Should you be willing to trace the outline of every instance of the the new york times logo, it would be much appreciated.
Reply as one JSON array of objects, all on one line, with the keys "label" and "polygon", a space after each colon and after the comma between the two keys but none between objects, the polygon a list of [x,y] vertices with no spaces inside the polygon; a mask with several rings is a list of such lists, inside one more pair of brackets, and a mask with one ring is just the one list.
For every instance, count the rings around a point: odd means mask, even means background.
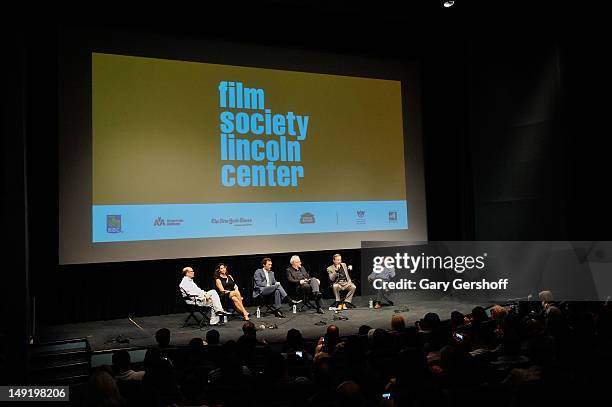
[{"label": "the new york times logo", "polygon": [[485,261],[487,252],[480,256],[440,256],[426,255],[422,253],[418,256],[413,256],[406,253],[396,253],[395,256],[377,256],[373,258],[373,266],[372,268],[375,273],[382,273],[385,268],[405,269],[411,273],[414,273],[420,269],[425,270],[452,270],[458,273],[462,273],[467,270],[482,270],[486,266]]}]

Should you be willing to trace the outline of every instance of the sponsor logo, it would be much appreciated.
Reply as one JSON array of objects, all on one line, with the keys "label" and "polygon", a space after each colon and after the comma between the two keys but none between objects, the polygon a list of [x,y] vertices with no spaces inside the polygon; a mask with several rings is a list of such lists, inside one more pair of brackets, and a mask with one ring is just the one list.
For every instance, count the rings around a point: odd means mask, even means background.
[{"label": "sponsor logo", "polygon": [[211,223],[214,224],[223,224],[235,226],[252,226],[253,222],[252,218],[238,217],[233,218],[229,217],[230,218],[211,218]]},{"label": "sponsor logo", "polygon": [[310,213],[311,212],[307,212],[300,215],[300,224],[313,224],[316,222],[314,214]]},{"label": "sponsor logo", "polygon": [[392,223],[397,222],[398,218],[397,213],[397,211],[389,211],[389,215],[388,218],[390,223]]},{"label": "sponsor logo", "polygon": [[122,222],[121,215],[107,215],[106,218],[106,223],[107,233],[121,233],[122,231]]},{"label": "sponsor logo", "polygon": [[180,226],[185,221],[182,219],[172,219],[159,217],[154,220],[153,225],[153,226],[157,227],[166,226]]},{"label": "sponsor logo", "polygon": [[365,224],[366,222],[366,211],[364,210],[357,210],[356,212],[357,216],[356,221],[357,224]]}]

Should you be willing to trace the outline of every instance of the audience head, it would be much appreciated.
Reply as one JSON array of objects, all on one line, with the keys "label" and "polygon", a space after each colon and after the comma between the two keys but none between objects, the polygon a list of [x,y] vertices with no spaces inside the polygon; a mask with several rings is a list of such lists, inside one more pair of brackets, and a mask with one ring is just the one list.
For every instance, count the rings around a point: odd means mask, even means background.
[{"label": "audience head", "polygon": [[206,341],[208,345],[218,345],[220,342],[220,334],[216,329],[212,329],[206,332]]},{"label": "audience head", "polygon": [[157,331],[155,335],[156,341],[158,345],[160,348],[167,347],[169,346],[170,342],[170,338],[171,334],[169,329],[165,328],[162,328]]},{"label": "audience head", "polygon": [[338,386],[336,390],[336,406],[341,407],[351,406],[352,407],[360,407],[366,405],[366,401],[363,395],[359,386],[356,382],[352,381],[345,381]]},{"label": "audience head", "polygon": [[250,321],[246,321],[243,325],[242,328],[243,334],[246,336],[250,336],[255,337],[256,335],[256,328],[254,323]]},{"label": "audience head", "polygon": [[119,391],[117,384],[111,374],[105,368],[97,368],[90,376],[87,384],[86,399],[85,406],[106,406],[110,407],[119,406],[123,406],[126,404]]},{"label": "audience head", "polygon": [[268,377],[268,379],[277,380],[288,379],[288,369],[286,360],[280,353],[276,352],[270,352],[267,357],[265,361],[264,370],[264,375]]},{"label": "audience head", "polygon": [[303,339],[302,335],[300,331],[292,328],[287,333],[286,340],[287,344],[290,348],[297,349],[302,347],[303,343]]},{"label": "audience head", "polygon": [[507,309],[499,305],[494,305],[491,309],[490,315],[493,320],[504,320],[507,316]]},{"label": "audience head", "polygon": [[368,325],[362,325],[359,327],[358,334],[359,335],[367,335],[368,333],[368,332],[373,328]]},{"label": "audience head", "polygon": [[382,329],[371,329],[368,334],[368,340],[370,345],[372,349],[382,349],[386,343],[387,336],[387,332]]},{"label": "audience head", "polygon": [[196,338],[192,338],[189,342],[189,348],[194,351],[197,351],[203,348],[204,347],[204,343],[203,339],[199,337],[194,337]]},{"label": "audience head", "polygon": [[477,325],[488,320],[488,317],[484,308],[480,306],[477,306],[472,309],[472,324]]},{"label": "audience head", "polygon": [[404,330],[406,326],[406,324],[405,320],[403,316],[398,314],[394,314],[392,317],[391,322],[391,329],[397,332],[400,332]]},{"label": "audience head", "polygon": [[464,314],[458,311],[453,311],[451,314],[450,319],[452,328],[456,329],[458,327],[464,324],[464,320],[465,318]]},{"label": "audience head", "polygon": [[130,369],[131,358],[129,352],[123,349],[113,352],[112,359],[112,366],[115,373],[121,373],[126,371]]},{"label": "audience head", "polygon": [[419,325],[422,330],[427,331],[433,330],[437,328],[440,324],[440,319],[438,315],[438,314],[430,312],[431,313],[426,313],[423,318],[419,321]]},{"label": "audience head", "polygon": [[333,324],[328,326],[326,332],[326,336],[328,339],[335,338],[339,338],[339,329],[335,324],[334,326]]}]

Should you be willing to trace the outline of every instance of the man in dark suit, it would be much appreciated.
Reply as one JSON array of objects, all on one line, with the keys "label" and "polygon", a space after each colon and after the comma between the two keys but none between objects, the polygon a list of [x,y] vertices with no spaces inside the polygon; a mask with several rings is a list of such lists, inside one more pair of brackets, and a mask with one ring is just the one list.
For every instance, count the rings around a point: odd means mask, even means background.
[{"label": "man in dark suit", "polygon": [[257,298],[261,295],[265,296],[274,295],[275,315],[280,318],[284,317],[280,309],[282,302],[286,302],[292,305],[300,303],[301,301],[297,301],[290,298],[280,283],[275,280],[274,273],[272,270],[272,261],[269,257],[262,260],[262,268],[256,270],[254,276],[253,298]]},{"label": "man in dark suit", "polygon": [[301,260],[298,255],[291,256],[290,262],[291,266],[287,268],[287,279],[290,283],[298,285],[304,290],[306,300],[312,295],[315,301],[317,313],[324,314],[321,305],[320,280],[311,276],[301,264]]}]

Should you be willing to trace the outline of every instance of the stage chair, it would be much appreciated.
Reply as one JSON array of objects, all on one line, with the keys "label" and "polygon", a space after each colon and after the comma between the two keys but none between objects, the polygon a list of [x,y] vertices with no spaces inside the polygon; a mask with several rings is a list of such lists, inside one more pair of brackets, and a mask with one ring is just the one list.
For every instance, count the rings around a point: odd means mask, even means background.
[{"label": "stage chair", "polygon": [[[261,293],[258,297],[253,297],[253,302],[255,306],[260,307],[261,311],[261,315],[270,314],[276,314],[274,304],[274,294],[269,295],[265,296]],[[252,280],[252,287],[255,287],[254,281],[254,277]],[[261,309],[262,307],[265,309]]]},{"label": "stage chair", "polygon": [[308,290],[304,290],[300,284],[297,284],[289,282],[287,283],[292,286],[292,289],[294,296],[293,298],[297,298],[302,299],[302,303],[297,306],[297,311],[300,312],[307,308],[308,309],[314,309],[315,307],[310,300],[308,294]]},{"label": "stage chair", "polygon": [[[223,309],[232,313],[229,315],[227,315],[228,319],[228,321],[231,320],[238,318],[239,316],[235,308],[233,301],[230,300],[229,296],[222,294],[217,288],[215,283],[215,290],[218,293]],[[239,287],[239,289],[242,295],[242,291]]]},{"label": "stage chair", "polygon": [[[200,328],[210,325],[209,324],[212,310],[211,307],[197,304],[198,296],[196,295],[189,295],[183,288],[179,287],[180,292],[184,311],[189,313],[182,326],[183,327],[188,326],[191,318],[195,320],[199,327]],[[196,315],[196,314],[200,314],[202,318],[200,321]]]}]

